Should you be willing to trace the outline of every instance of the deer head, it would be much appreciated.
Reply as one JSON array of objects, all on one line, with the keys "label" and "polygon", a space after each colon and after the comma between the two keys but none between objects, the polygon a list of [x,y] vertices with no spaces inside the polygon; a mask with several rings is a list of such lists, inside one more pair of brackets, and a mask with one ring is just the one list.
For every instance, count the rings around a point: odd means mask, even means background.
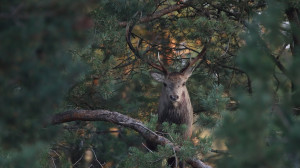
[{"label": "deer head", "polygon": [[[186,65],[183,69],[178,72],[175,72],[169,73],[160,60],[159,53],[158,56],[158,60],[159,64],[155,64],[155,63],[149,60],[144,58],[143,55],[140,55],[141,52],[137,50],[139,46],[135,47],[133,45],[131,42],[131,32],[133,28],[134,24],[130,25],[129,23],[126,28],[126,40],[128,45],[130,49],[136,56],[138,58],[147,63],[147,64],[160,71],[161,72],[150,72],[150,75],[157,81],[163,83],[164,86],[162,95],[163,94],[165,96],[165,100],[175,105],[182,100],[182,98],[187,92],[186,85],[186,81],[188,80],[192,73],[195,68],[195,63],[202,57],[203,57],[206,51],[206,46],[203,47],[202,52],[198,53],[197,57],[192,60],[188,63]],[[147,50],[143,53],[145,54],[150,50]]]},{"label": "deer head", "polygon": [[164,95],[164,100],[168,101],[165,103],[171,103],[176,106],[179,102],[182,102],[185,97],[187,92],[186,83],[189,78],[192,74],[192,72],[196,68],[192,66],[196,63],[205,52],[207,47],[204,47],[197,57],[186,65],[181,71],[169,73],[163,65],[160,60],[159,60],[161,68],[159,68],[160,72],[150,72],[150,75],[157,81],[161,83],[163,83],[163,88],[162,95]]},{"label": "deer head", "polygon": [[163,83],[162,95],[164,95],[164,99],[168,104],[171,103],[176,106],[179,103],[177,102],[182,102],[182,97],[185,97],[186,92],[187,94],[186,82],[191,75],[193,71],[189,71],[184,73],[176,72],[166,74],[158,72],[150,72],[150,75],[157,81]]}]

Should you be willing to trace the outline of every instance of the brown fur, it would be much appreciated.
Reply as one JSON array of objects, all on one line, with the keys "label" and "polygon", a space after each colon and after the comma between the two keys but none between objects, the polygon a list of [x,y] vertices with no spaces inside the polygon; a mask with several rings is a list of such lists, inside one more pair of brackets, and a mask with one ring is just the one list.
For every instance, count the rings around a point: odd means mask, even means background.
[{"label": "brown fur", "polygon": [[[185,74],[177,72],[174,72],[167,75],[165,75],[158,73],[151,73],[151,76],[158,81],[164,83],[159,101],[158,114],[158,131],[162,131],[161,128],[161,124],[164,122],[174,123],[179,125],[186,124],[187,128],[183,134],[183,139],[190,139],[192,132],[193,114],[193,110],[187,88],[186,89],[185,83],[191,75],[191,72]],[[175,158],[168,158],[168,164],[173,167],[175,166],[174,161],[175,163]],[[171,99],[170,96],[178,96],[178,99],[176,101]],[[184,168],[184,164],[181,162],[179,162],[180,168]]]},{"label": "brown fur", "polygon": [[[182,86],[182,93],[177,104],[175,106],[169,99],[169,95],[167,92],[165,87],[162,88],[162,92],[159,100],[158,117],[158,123],[159,125],[164,122],[174,123],[180,125],[180,124],[184,124],[188,127],[183,135],[185,139],[189,139],[191,136],[192,131],[193,115],[193,109],[191,104],[190,99],[186,86]],[[171,85],[175,85],[179,83],[181,84],[182,82],[187,80],[182,74],[178,73],[171,73],[167,78],[169,83],[167,84]]]}]

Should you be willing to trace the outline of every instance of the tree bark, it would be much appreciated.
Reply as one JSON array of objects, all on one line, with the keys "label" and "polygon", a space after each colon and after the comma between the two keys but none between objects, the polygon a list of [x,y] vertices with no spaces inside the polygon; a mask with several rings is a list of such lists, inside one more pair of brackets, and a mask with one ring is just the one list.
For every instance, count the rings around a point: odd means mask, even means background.
[{"label": "tree bark", "polygon": [[[141,135],[147,140],[155,143],[159,145],[168,145],[173,148],[176,150],[174,151],[180,151],[180,146],[178,146],[174,145],[171,141],[164,137],[157,134],[151,130],[149,129],[140,121],[119,113],[117,112],[113,112],[106,110],[71,110],[66,112],[57,114],[52,117],[51,124],[53,125],[74,121],[104,121],[130,128],[136,131]],[[207,165],[200,160],[195,158],[190,158],[185,161],[189,164],[194,168],[211,168],[211,167]]]}]

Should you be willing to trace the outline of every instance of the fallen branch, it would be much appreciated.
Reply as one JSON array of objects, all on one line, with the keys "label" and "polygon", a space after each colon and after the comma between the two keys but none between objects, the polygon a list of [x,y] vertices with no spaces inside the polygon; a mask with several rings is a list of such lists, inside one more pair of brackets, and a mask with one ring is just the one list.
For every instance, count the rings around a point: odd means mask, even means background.
[{"label": "fallen branch", "polygon": [[[52,117],[51,125],[59,124],[67,122],[76,121],[80,120],[81,121],[104,121],[130,128],[136,131],[141,135],[147,140],[163,146],[168,145],[173,148],[176,150],[174,151],[180,151],[180,147],[175,145],[170,141],[166,138],[157,134],[149,129],[140,121],[119,113],[117,112],[113,112],[106,110],[73,110],[57,114]],[[186,162],[192,166],[194,168],[212,168],[201,161],[199,159],[191,158],[186,160]]]}]

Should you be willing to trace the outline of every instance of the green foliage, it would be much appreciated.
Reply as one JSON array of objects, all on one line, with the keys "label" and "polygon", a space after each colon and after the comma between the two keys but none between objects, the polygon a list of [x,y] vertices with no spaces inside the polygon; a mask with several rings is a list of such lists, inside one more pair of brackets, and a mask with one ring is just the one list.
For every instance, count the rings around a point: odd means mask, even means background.
[{"label": "green foliage", "polygon": [[[189,140],[184,140],[180,132],[184,131],[187,127],[183,125],[179,126],[175,124],[163,123],[163,135],[169,139],[174,145],[181,145],[180,152],[175,153],[174,149],[167,145],[165,146],[158,146],[156,151],[151,151],[147,147],[143,146],[147,150],[143,149],[143,150],[135,147],[129,148],[129,157],[123,161],[120,166],[128,167],[143,167],[147,168],[158,167],[167,167],[167,159],[175,156],[181,160],[185,160],[187,158],[193,157],[199,154],[206,154],[211,150],[212,140],[211,138],[200,138],[196,144]],[[150,121],[147,126],[156,120],[157,116],[152,116]]]},{"label": "green foliage", "polygon": [[[100,162],[106,162],[114,167],[167,167],[166,159],[175,155],[174,150],[169,146],[159,146],[157,151],[150,151],[141,145],[142,139],[136,132],[104,122],[77,122],[65,124],[61,127],[43,128],[53,112],[71,109],[106,109],[120,112],[143,121],[149,121],[145,126],[154,131],[158,125],[156,113],[161,86],[149,77],[149,67],[129,50],[125,38],[125,22],[134,21],[148,16],[166,7],[180,3],[179,1],[120,0],[86,1],[36,1],[28,0],[21,2],[13,0],[1,2],[0,11],[0,104],[1,108],[0,113],[0,167],[69,167],[74,164],[78,167],[84,167],[85,161],[80,159],[86,151],[92,149]],[[183,140],[181,133],[186,127],[167,123],[163,124],[163,135],[175,144],[182,147],[176,156],[181,159],[198,156],[203,160],[211,161],[212,149],[217,148],[212,142],[224,142],[229,154],[217,153],[218,167],[299,167],[300,154],[299,145],[300,68],[299,21],[299,0],[268,0],[240,1],[228,0],[212,1],[194,0],[188,2],[189,7],[178,10],[147,22],[137,22],[132,35],[132,44],[138,49],[142,51],[150,50],[142,56],[157,63],[157,51],[170,70],[180,70],[188,59],[197,56],[204,43],[209,48],[187,83],[196,118],[192,140]],[[200,134],[205,129],[217,133],[203,138]],[[98,164],[94,158],[92,164]]]},{"label": "green foliage", "polygon": [[[25,168],[29,166],[32,167],[40,167],[42,163],[42,159],[40,154],[43,154],[45,151],[45,146],[47,146],[46,144],[40,143],[35,143],[37,144],[29,145],[25,145],[20,147],[20,151],[19,152],[3,150],[3,148],[0,152],[0,167],[13,168]],[[45,164],[45,160],[44,159],[43,164]]]},{"label": "green foliage", "polygon": [[[129,151],[130,151],[128,159],[127,159],[120,165],[126,167],[143,167],[147,168],[158,167],[168,167],[167,164],[167,159],[175,156],[174,154],[174,150],[168,146],[158,146],[158,147],[157,151],[148,152],[150,151],[144,152],[137,148],[130,148]],[[202,139],[200,145],[196,146],[189,141],[184,141],[181,148],[180,152],[176,154],[176,158],[177,157],[181,160],[192,157],[196,155],[201,151],[205,154],[206,152],[210,150],[211,141],[209,141],[206,139]]]},{"label": "green foliage", "polygon": [[197,124],[203,128],[214,128],[220,122],[221,118],[221,115],[228,109],[226,109],[229,102],[229,98],[227,96],[224,91],[224,87],[221,85],[217,85],[213,84],[208,91],[208,93],[204,93],[207,89],[203,87],[204,86],[198,88],[198,92],[196,97],[199,103],[199,104],[204,111],[200,113],[197,119]]},{"label": "green foliage", "polygon": [[153,114],[151,114],[149,122],[145,123],[145,124],[147,127],[148,128],[151,130],[156,130],[157,123],[158,119],[158,116]]},{"label": "green foliage", "polygon": [[[246,45],[241,49],[238,60],[241,68],[247,72],[251,77],[254,91],[250,96],[244,92],[237,92],[235,97],[238,98],[239,108],[235,113],[228,113],[224,117],[223,126],[218,132],[221,137],[225,138],[229,149],[230,156],[223,159],[219,164],[220,167],[293,167],[297,165],[297,161],[299,157],[298,143],[293,143],[295,139],[298,139],[299,129],[298,133],[294,132],[298,127],[297,117],[292,116],[291,109],[292,100],[285,95],[277,100],[274,96],[272,77],[274,70],[274,63],[272,59],[274,50],[287,41],[287,37],[283,38],[283,35],[280,30],[280,25],[282,21],[286,4],[275,1],[268,1],[268,8],[261,15],[257,15],[248,26],[249,30],[245,36]],[[261,38],[261,30],[258,26],[264,26],[266,33]],[[274,103],[279,103],[275,110],[269,108],[276,106]],[[298,60],[298,55],[295,55],[293,60]],[[293,146],[294,150],[290,150],[287,146]],[[287,76],[294,71],[287,71]],[[292,77],[292,81],[297,80],[298,77],[294,78]],[[280,89],[287,90],[283,85]]]},{"label": "green foliage", "polygon": [[206,110],[213,113],[220,113],[220,110],[225,109],[227,104],[229,100],[229,98],[224,95],[224,87],[221,85],[213,85],[212,89],[208,92],[207,96],[202,95],[203,97],[202,99],[201,97],[200,103],[204,108]]},{"label": "green foliage", "polygon": [[[17,1],[9,1],[1,2],[0,36],[1,40],[0,53],[0,104],[1,108],[0,113],[0,126],[1,132],[0,141],[1,149],[4,153],[8,153],[6,159],[1,159],[0,164],[6,167],[39,167],[36,161],[32,160],[42,150],[43,146],[41,142],[46,142],[55,137],[56,133],[55,128],[44,128],[44,124],[48,121],[48,116],[59,108],[67,90],[71,83],[76,81],[77,77],[81,72],[83,67],[79,62],[72,62],[71,54],[65,49],[73,45],[77,46],[82,45],[85,40],[85,29],[91,25],[85,25],[81,23],[85,16],[82,10],[82,1],[72,2],[73,6],[69,6],[71,1],[65,1],[61,2],[55,1],[39,1],[39,2],[28,0],[21,3]],[[88,6],[89,2],[85,4]]]},{"label": "green foliage", "polygon": [[[65,131],[56,140],[52,147],[51,151],[55,151],[55,160],[59,160],[59,162],[66,164],[74,164],[76,161],[79,168],[85,165],[85,159],[80,159],[81,157],[86,155],[86,151],[93,149],[93,158],[94,164],[98,164],[95,159],[97,157],[103,164],[104,161],[111,162],[118,162],[123,159],[127,157],[128,150],[128,146],[132,146],[137,143],[141,143],[141,137],[137,136],[133,131],[118,127],[114,127],[114,124],[100,123],[92,123],[84,122],[86,123],[69,124],[65,126]],[[58,158],[56,153],[60,156]]]}]

